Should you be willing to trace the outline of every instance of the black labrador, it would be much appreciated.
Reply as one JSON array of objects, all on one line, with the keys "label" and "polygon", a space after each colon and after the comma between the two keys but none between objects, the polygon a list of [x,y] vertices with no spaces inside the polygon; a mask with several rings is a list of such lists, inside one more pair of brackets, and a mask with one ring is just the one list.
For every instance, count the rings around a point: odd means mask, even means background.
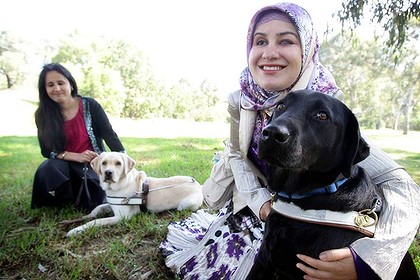
[{"label": "black labrador", "polygon": [[[352,112],[340,101],[325,94],[304,90],[291,93],[278,104],[268,124],[263,131],[259,144],[259,157],[267,162],[269,169],[268,182],[270,190],[276,193],[272,211],[266,220],[263,242],[249,275],[246,279],[303,279],[303,274],[296,266],[298,253],[317,258],[322,251],[349,246],[354,240],[367,236],[372,237],[381,206],[383,195],[362,168],[356,165],[369,155],[369,147],[360,135],[359,124]],[[408,253],[401,264],[396,279],[419,279],[412,259]]]}]

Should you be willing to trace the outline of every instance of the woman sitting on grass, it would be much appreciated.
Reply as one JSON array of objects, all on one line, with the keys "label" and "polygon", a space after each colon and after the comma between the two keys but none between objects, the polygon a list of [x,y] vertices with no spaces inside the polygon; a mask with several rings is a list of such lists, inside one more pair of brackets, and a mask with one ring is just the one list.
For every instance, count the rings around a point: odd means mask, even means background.
[{"label": "woman sitting on grass", "polygon": [[38,86],[39,94],[39,106],[35,114],[35,120],[38,130],[38,139],[42,154],[46,159],[38,168],[35,174],[33,186],[31,207],[36,208],[47,206],[63,206],[67,204],[72,204],[86,211],[90,211],[96,206],[105,202],[105,193],[99,185],[99,179],[88,163],[104,150],[103,139],[111,150],[123,152],[124,148],[119,138],[112,128],[107,116],[100,104],[92,98],[79,96],[76,81],[68,70],[60,64],[52,63],[44,66],[40,74]]}]

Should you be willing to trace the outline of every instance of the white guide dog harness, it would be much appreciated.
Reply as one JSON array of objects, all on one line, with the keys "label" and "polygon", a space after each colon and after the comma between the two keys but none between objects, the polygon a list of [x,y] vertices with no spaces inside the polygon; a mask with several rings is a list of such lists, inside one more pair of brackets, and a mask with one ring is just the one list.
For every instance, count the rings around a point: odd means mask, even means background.
[{"label": "white guide dog harness", "polygon": [[[177,187],[177,186],[185,183],[187,182],[185,182],[178,184],[169,185],[155,188],[150,190],[150,182],[148,178],[147,177],[141,185],[141,190],[133,192],[131,195],[125,197],[107,196],[107,202],[112,205],[133,205],[146,206],[147,202],[147,195],[151,192],[157,191],[165,189]],[[191,178],[190,177],[191,183],[195,182],[195,179]]]},{"label": "white guide dog harness", "polygon": [[373,237],[374,235],[378,219],[376,212],[379,212],[381,208],[382,202],[378,195],[376,196],[373,202],[371,209],[365,209],[358,211],[341,212],[322,209],[317,210],[313,209],[304,210],[292,202],[288,202],[282,201],[279,197],[294,199],[300,199],[309,197],[313,195],[326,193],[333,193],[337,191],[341,185],[345,183],[347,180],[346,178],[337,181],[326,187],[313,190],[312,192],[301,195],[292,194],[290,195],[280,192],[275,194],[272,200],[272,209],[278,213],[289,218],[305,222],[341,228],[347,229],[360,232],[369,237]]}]

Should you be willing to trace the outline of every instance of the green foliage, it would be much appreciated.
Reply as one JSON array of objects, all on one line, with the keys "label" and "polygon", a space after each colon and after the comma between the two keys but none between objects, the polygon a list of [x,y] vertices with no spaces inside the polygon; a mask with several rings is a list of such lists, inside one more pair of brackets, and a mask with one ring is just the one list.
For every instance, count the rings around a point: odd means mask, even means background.
[{"label": "green foliage", "polygon": [[169,87],[163,84],[155,78],[153,69],[144,55],[138,48],[126,42],[118,40],[107,40],[103,38],[88,39],[77,32],[71,35],[72,40],[66,40],[61,42],[52,61],[63,63],[76,73],[80,73],[77,77],[81,93],[96,98],[107,112],[116,116],[125,117],[136,119],[157,117],[212,121],[218,119],[221,115],[213,110],[218,100],[218,89],[208,81],[203,81],[201,88],[193,87],[187,80],[182,79],[176,84]]},{"label": "green foliage", "polygon": [[410,122],[410,126],[412,130],[416,130],[419,131],[420,129],[420,114],[416,111],[418,111],[418,107],[419,106],[415,107],[413,111],[414,111],[413,115],[417,116],[418,117],[411,118]]},{"label": "green foliage", "polygon": [[404,43],[409,37],[407,33],[410,27],[410,23],[418,26],[420,19],[420,10],[418,1],[396,0],[389,0],[385,1],[377,0],[349,0],[343,1],[342,8],[338,13],[341,23],[349,21],[354,28],[361,24],[361,20],[367,11],[367,6],[370,6],[369,10],[373,12],[372,22],[376,21],[378,23],[382,24],[384,30],[388,31],[388,35],[387,46],[392,48],[393,51],[396,51],[402,47]]},{"label": "green foliage", "polygon": [[418,70],[420,66],[419,53],[416,48],[405,49],[405,56],[395,63],[393,56],[383,51],[383,46],[380,39],[362,41],[357,37],[348,33],[344,32],[322,43],[320,56],[322,61],[331,71],[344,94],[344,101],[355,113],[363,127],[379,129],[384,127],[398,129],[401,122],[407,120],[409,125],[410,119],[417,119],[418,111],[414,109],[420,97],[419,74]]},{"label": "green foliage", "polygon": [[104,66],[100,64],[94,69],[90,68],[85,71],[85,76],[80,88],[80,92],[87,95],[95,98],[106,110],[110,114],[114,116],[120,116],[123,111],[125,97],[124,90],[121,79],[118,72],[112,69],[104,67]]},{"label": "green foliage", "polygon": [[[104,108],[110,115],[118,116],[122,114],[123,106],[125,98],[124,86],[119,71],[118,71],[99,62],[106,48],[106,42],[102,39],[92,40],[88,40],[77,32],[70,35],[72,40],[66,40],[61,42],[59,46],[56,55],[51,59],[55,62],[63,63],[74,75],[78,83],[80,94],[95,98]],[[78,42],[77,45],[69,42]]]},{"label": "green foliage", "polygon": [[122,117],[139,118],[146,118],[150,117],[150,112],[155,111],[158,105],[155,101],[155,97],[160,95],[158,83],[153,74],[153,70],[149,63],[141,51],[125,42],[121,41],[109,41],[105,54],[100,61],[109,67],[119,72],[122,80],[126,96],[123,105]]},{"label": "green foliage", "polygon": [[22,82],[25,73],[24,68],[25,63],[27,63],[27,58],[24,49],[24,45],[21,39],[17,38],[11,34],[4,31],[0,31],[0,87],[12,88],[14,86]]},{"label": "green foliage", "polygon": [[217,115],[223,115],[217,110],[217,106],[219,102],[218,93],[217,87],[206,79],[201,85],[199,91],[197,91],[193,98],[194,105],[191,111],[192,119],[199,121],[210,121],[218,119]]}]

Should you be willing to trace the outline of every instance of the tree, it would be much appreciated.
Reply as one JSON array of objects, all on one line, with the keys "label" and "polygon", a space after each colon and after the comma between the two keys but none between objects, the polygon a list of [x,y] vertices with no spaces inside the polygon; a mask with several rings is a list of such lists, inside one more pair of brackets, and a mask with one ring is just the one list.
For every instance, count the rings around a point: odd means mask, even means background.
[{"label": "tree", "polygon": [[[400,49],[409,37],[407,33],[410,26],[418,30],[420,23],[420,10],[418,1],[406,0],[386,0],[348,0],[342,2],[342,9],[338,12],[338,16],[343,25],[345,22],[349,21],[354,28],[361,24],[361,19],[366,13],[366,7],[369,6],[373,14],[372,22],[376,21],[377,23],[382,24],[383,28],[388,32],[388,38],[387,45],[394,51]],[[418,39],[418,31],[415,39]]]},{"label": "tree", "polygon": [[153,69],[147,59],[137,47],[121,40],[107,40],[103,38],[91,38],[75,32],[69,35],[70,39],[62,40],[52,61],[63,63],[68,67],[78,82],[81,94],[96,98],[108,113],[117,116],[136,119],[141,118],[162,117],[184,119],[213,121],[219,115],[213,110],[218,100],[216,87],[208,81],[204,81],[199,88],[193,86],[186,79],[182,79],[174,85],[166,86],[156,79]]},{"label": "tree", "polygon": [[25,70],[24,72],[23,68],[27,61],[25,51],[24,53],[23,41],[15,37],[4,31],[0,32],[0,74],[4,76],[6,80],[6,87],[11,88],[17,84],[23,79]]},{"label": "tree", "polygon": [[160,106],[160,98],[163,94],[161,85],[156,79],[152,68],[149,62],[142,52],[133,45],[121,40],[112,40],[107,43],[106,51],[101,59],[101,63],[119,72],[122,80],[125,91],[125,98],[123,102],[123,111],[121,116],[132,118],[144,118],[153,117],[160,114],[159,108]]},{"label": "tree", "polygon": [[104,62],[107,58],[108,54],[113,52],[112,46],[108,41],[103,38],[98,38],[86,37],[76,31],[68,36],[71,40],[66,39],[61,42],[55,55],[52,60],[66,65],[75,77],[78,83],[80,93],[84,95],[92,97],[98,100],[107,112],[115,116],[119,116],[123,115],[124,103],[126,99],[126,95],[123,78],[119,69]]},{"label": "tree", "polygon": [[[399,68],[402,68],[396,71],[397,73],[395,81],[398,85],[398,87],[400,94],[401,114],[403,114],[405,118],[403,126],[403,134],[407,134],[409,130],[410,126],[410,120],[413,110],[419,99],[420,95],[420,57],[418,51],[411,49],[406,51],[406,56],[401,58],[405,60],[404,63],[401,63]],[[396,126],[399,124],[396,122]]]},{"label": "tree", "polygon": [[[344,32],[323,43],[320,55],[323,62],[333,73],[337,83],[344,93],[344,101],[353,111],[358,118],[362,126],[369,128],[376,128],[387,127],[396,129],[401,128],[408,131],[412,119],[417,120],[415,107],[418,102],[420,94],[420,70],[419,52],[415,47],[403,47],[397,52],[403,52],[404,56],[395,63],[389,53],[383,50],[383,46],[379,40],[372,40],[362,41],[355,36]],[[405,125],[400,121],[404,115]]]},{"label": "tree", "polygon": [[[206,79],[201,83],[200,88],[196,93],[193,99],[194,104],[191,110],[191,114],[196,121],[213,121],[221,116],[220,111],[216,109],[219,102],[218,91],[217,87],[213,83]],[[223,108],[224,110],[227,108]]]},{"label": "tree", "polygon": [[333,37],[328,41],[323,43],[322,51],[320,55],[322,60],[334,75],[337,83],[344,94],[344,101],[353,111],[358,118],[361,124],[366,127],[380,127],[382,118],[375,103],[382,98],[377,88],[373,86],[374,81],[381,75],[386,68],[381,66],[380,51],[375,42],[360,42],[360,39],[347,33],[342,33]]}]

